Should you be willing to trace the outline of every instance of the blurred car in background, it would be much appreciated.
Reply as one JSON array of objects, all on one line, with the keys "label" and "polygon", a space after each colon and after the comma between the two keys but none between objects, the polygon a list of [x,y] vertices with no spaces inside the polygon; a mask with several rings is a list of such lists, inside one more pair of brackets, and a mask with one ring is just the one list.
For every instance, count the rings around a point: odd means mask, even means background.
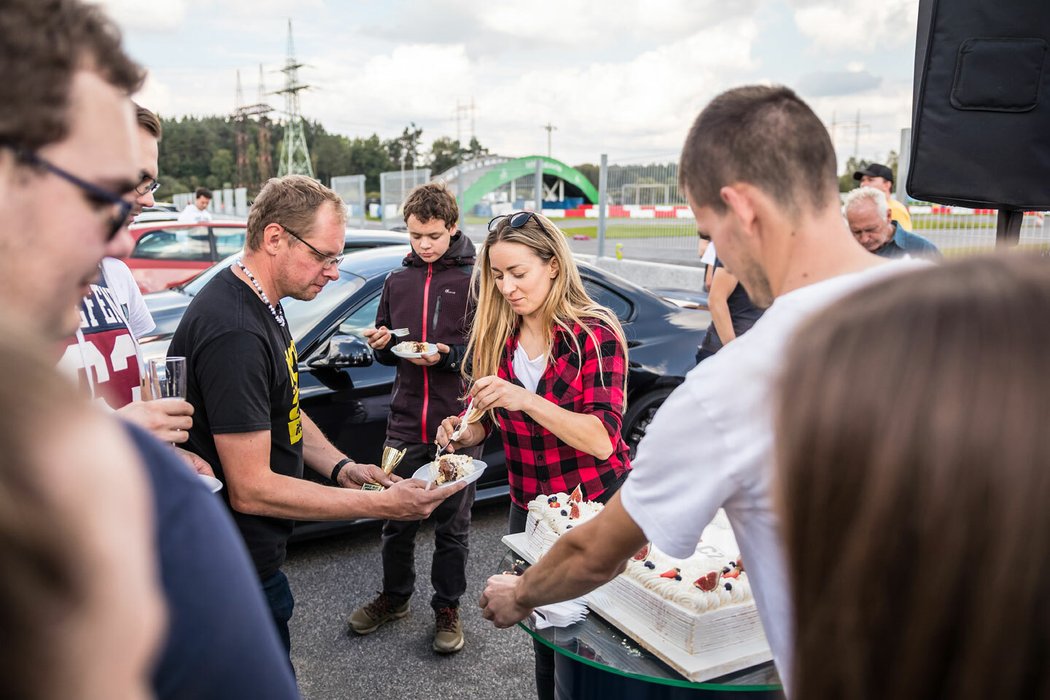
[{"label": "blurred car in background", "polygon": [[[384,281],[390,272],[398,268],[411,248],[406,245],[380,247],[348,254],[339,267],[340,278],[328,283],[312,302],[284,299],[282,303],[299,356],[300,406],[339,449],[358,461],[380,464],[395,369],[375,362],[362,331],[373,328]],[[708,312],[680,307],[614,275],[582,263],[579,268],[586,288],[594,299],[613,311],[622,322],[628,343],[628,401],[621,431],[633,454],[658,407],[694,365],[695,350],[711,319]],[[159,327],[141,341],[145,359],[164,356],[176,327],[190,301],[227,263],[211,269],[179,288],[145,297]],[[484,447],[482,458],[489,466],[477,484],[477,501],[505,497],[508,488],[501,437],[495,431]],[[351,523],[299,523],[294,538],[303,539],[345,527]],[[407,241],[406,234],[375,232],[371,235],[398,236]],[[308,479],[326,481],[307,469]]]},{"label": "blurred car in background", "polygon": [[128,265],[141,291],[145,293],[162,290],[184,282],[217,262],[242,249],[245,241],[246,224],[245,220],[215,221],[204,224],[181,224],[171,219],[156,221],[137,221],[128,228],[135,243],[133,251],[123,261]]}]

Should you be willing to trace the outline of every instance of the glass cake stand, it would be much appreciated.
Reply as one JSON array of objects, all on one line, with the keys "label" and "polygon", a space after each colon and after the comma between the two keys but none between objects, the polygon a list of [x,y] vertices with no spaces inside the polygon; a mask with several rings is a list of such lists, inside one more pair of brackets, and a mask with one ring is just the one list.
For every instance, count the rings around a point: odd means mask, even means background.
[{"label": "glass cake stand", "polygon": [[[659,700],[739,698],[741,692],[754,699],[783,699],[781,685],[773,664],[769,662],[715,679],[703,682],[692,682],[636,643],[628,636],[592,612],[583,621],[567,627],[536,629],[531,617],[518,624],[532,637],[556,652],[556,697],[560,700],[613,700],[620,698],[635,700]],[[528,564],[511,551],[507,551],[498,568],[499,572],[527,568]]]}]

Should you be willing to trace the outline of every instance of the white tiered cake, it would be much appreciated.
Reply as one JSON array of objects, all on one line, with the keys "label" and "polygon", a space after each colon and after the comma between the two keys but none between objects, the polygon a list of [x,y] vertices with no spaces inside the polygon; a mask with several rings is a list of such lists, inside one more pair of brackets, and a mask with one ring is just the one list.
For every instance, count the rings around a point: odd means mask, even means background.
[{"label": "white tiered cake", "polygon": [[[623,573],[588,597],[592,607],[616,624],[632,632],[643,630],[648,641],[659,647],[668,643],[690,655],[718,652],[720,656],[732,656],[735,649],[746,655],[767,646],[751,593],[748,577],[739,558],[736,542],[724,512],[720,510],[714,521],[705,529],[695,553],[686,560],[675,560],[650,545],[634,556]],[[561,535],[593,518],[603,508],[601,504],[583,501],[578,488],[571,496],[563,493],[538,497],[529,504],[526,531],[528,548],[537,556],[547,553]]]}]

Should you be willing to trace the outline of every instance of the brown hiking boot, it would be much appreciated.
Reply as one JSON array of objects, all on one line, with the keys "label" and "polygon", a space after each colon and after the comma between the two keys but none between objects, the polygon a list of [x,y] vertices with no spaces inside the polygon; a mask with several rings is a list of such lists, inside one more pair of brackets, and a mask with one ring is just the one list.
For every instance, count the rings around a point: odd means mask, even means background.
[{"label": "brown hiking boot", "polygon": [[380,593],[375,600],[354,611],[348,620],[351,630],[360,635],[365,635],[371,633],[387,622],[405,617],[409,611],[408,601],[397,604],[384,593]]},{"label": "brown hiking boot", "polygon": [[444,654],[449,654],[460,651],[465,644],[465,640],[459,616],[459,611],[457,607],[444,607],[436,610],[436,625],[433,646],[434,651]]}]

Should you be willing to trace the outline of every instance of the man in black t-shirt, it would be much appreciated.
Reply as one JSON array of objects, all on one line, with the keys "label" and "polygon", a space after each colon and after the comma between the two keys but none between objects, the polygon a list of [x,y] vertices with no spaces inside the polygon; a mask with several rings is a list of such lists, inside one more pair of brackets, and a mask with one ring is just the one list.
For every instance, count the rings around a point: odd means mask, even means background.
[{"label": "man in black t-shirt", "polygon": [[[355,463],[334,447],[299,407],[298,356],[279,301],[287,296],[302,300],[312,300],[330,280],[338,278],[344,240],[345,208],[337,194],[307,176],[291,176],[270,180],[257,197],[248,217],[246,246],[241,260],[218,274],[193,300],[175,332],[170,354],[187,356],[187,396],[196,413],[187,448],[206,459],[226,486],[223,492],[250,552],[284,645],[290,650],[289,622],[294,604],[287,580],[280,569],[294,520],[338,520],[362,517],[403,520],[424,518],[445,499],[463,486],[427,491],[421,481],[392,479],[376,466]],[[302,479],[304,464],[344,488],[332,488]],[[361,491],[361,484],[375,481],[391,488],[381,491]]]}]

